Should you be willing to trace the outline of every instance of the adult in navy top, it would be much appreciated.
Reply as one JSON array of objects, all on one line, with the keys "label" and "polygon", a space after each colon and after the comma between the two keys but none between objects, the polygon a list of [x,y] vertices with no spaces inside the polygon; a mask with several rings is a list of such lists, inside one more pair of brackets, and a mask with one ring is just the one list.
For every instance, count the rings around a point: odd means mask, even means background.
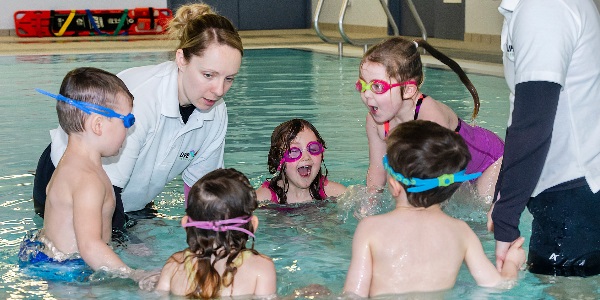
[{"label": "adult in navy top", "polygon": [[518,227],[521,214],[526,206],[534,217],[528,257],[529,270],[534,273],[564,276],[588,276],[600,273],[600,164],[600,54],[600,16],[593,0],[502,0],[499,10],[505,17],[501,41],[505,74],[511,93],[511,116],[506,136],[504,158],[496,188],[495,201],[488,226],[495,234],[497,268],[501,269],[509,244],[520,236]]}]

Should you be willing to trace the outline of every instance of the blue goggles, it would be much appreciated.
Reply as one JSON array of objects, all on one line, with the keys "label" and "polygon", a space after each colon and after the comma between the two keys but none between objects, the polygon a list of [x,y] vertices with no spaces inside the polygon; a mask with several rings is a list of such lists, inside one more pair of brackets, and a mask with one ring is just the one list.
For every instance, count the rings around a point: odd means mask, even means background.
[{"label": "blue goggles", "polygon": [[398,181],[407,186],[414,186],[407,189],[407,192],[417,193],[429,190],[437,187],[448,186],[454,183],[467,181],[478,178],[483,173],[479,172],[470,174],[466,174],[466,169],[453,174],[444,174],[436,178],[429,179],[411,178],[406,178],[401,174],[394,171],[389,164],[388,161],[387,154],[383,158],[383,165],[385,170]]},{"label": "blue goggles", "polygon": [[81,110],[87,114],[95,113],[106,117],[113,118],[118,118],[122,120],[125,128],[129,128],[135,124],[135,117],[131,112],[127,115],[122,115],[109,108],[94,104],[71,99],[59,94],[53,94],[46,91],[39,89],[35,89],[40,93],[51,97],[56,99],[56,100],[65,102]]}]

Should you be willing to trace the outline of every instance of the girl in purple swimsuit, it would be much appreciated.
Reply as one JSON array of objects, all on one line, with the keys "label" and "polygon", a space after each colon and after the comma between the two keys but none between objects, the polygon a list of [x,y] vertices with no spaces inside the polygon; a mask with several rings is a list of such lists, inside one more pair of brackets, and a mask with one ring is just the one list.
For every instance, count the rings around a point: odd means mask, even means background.
[{"label": "girl in purple swimsuit", "polygon": [[275,176],[265,182],[256,190],[258,201],[270,201],[281,204],[306,202],[325,199],[331,196],[336,197],[343,193],[346,187],[341,184],[328,180],[326,167],[324,175],[321,169],[323,163],[326,144],[314,126],[308,121],[301,119],[292,119],[281,124],[274,129],[271,138],[271,145],[268,157],[268,164],[269,172]]},{"label": "girl in purple swimsuit", "polygon": [[372,47],[363,56],[359,70],[359,78],[356,85],[363,102],[369,109],[366,120],[366,128],[369,145],[370,164],[367,175],[367,185],[370,191],[379,190],[385,186],[387,176],[382,164],[382,158],[386,153],[385,140],[388,132],[401,123],[413,120],[426,120],[435,122],[460,134],[468,145],[472,158],[467,167],[467,173],[481,172],[484,174],[475,182],[480,196],[492,197],[502,159],[504,143],[496,134],[483,128],[471,125],[460,119],[450,107],[420,92],[420,87],[424,80],[423,69],[418,47],[423,47],[433,56],[455,71],[474,98],[473,120],[477,115],[479,108],[479,98],[476,90],[464,72],[456,62],[441,53],[422,39],[411,41],[398,37],[394,37]]}]

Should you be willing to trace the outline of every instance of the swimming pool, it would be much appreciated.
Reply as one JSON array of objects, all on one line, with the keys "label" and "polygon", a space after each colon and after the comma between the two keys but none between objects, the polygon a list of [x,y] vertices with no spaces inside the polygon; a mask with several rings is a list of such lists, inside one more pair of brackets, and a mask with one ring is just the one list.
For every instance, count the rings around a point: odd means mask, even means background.
[{"label": "swimming pool", "polygon": [[[347,185],[363,184],[368,163],[368,150],[364,124],[367,112],[354,89],[359,60],[298,50],[296,49],[246,50],[241,70],[226,98],[229,112],[229,126],[224,164],[244,172],[256,187],[268,176],[266,162],[272,129],[278,124],[291,118],[305,118],[313,123],[327,142],[326,163],[331,179]],[[22,274],[17,264],[18,245],[27,230],[42,227],[42,219],[34,215],[31,193],[34,171],[40,154],[49,142],[48,131],[58,125],[53,101],[35,92],[34,87],[57,93],[64,74],[75,67],[90,66],[102,68],[115,73],[129,67],[158,63],[169,59],[169,53],[136,53],[0,57],[0,83],[3,92],[0,96],[0,139],[3,143],[0,156],[0,299],[40,298],[81,299],[159,298],[155,294],[139,291],[132,281],[118,279],[102,280],[76,285],[44,281]],[[356,220],[334,202],[288,210],[260,209],[256,212],[260,220],[255,249],[274,258],[277,270],[279,295],[290,295],[295,289],[311,284],[319,284],[329,287],[333,298],[341,292],[350,258],[351,242]],[[179,224],[183,211],[182,181],[176,178],[156,200],[157,217],[140,220],[131,233],[141,239],[152,252],[150,256],[137,256],[132,249],[117,248],[117,253],[133,268],[159,269],[172,253],[185,248],[185,235]],[[581,294],[596,298],[598,284],[595,277],[583,279],[539,277],[524,272],[517,287],[507,292],[478,288],[465,267],[460,274],[455,288],[443,296],[450,299],[523,297],[541,299],[576,297]],[[477,123],[503,136],[508,113],[507,88],[503,78],[470,74],[471,78],[480,93],[482,104]],[[427,68],[424,91],[452,107],[460,117],[468,119],[472,110],[472,98],[452,72]],[[466,193],[452,200],[448,207],[450,213],[467,221],[479,236],[489,257],[493,258],[494,245],[493,236],[485,230],[485,207]],[[523,235],[529,236],[529,228],[522,227]]]}]

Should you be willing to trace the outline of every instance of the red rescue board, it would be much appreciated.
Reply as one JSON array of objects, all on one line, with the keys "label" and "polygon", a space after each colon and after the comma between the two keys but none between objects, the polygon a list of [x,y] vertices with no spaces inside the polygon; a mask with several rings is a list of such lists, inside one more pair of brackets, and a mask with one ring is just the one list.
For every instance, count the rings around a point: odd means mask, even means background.
[{"label": "red rescue board", "polygon": [[150,8],[120,9],[92,10],[28,10],[16,11],[14,15],[15,29],[18,36],[24,37],[82,36],[107,35],[151,35],[164,33],[168,22],[172,19],[172,13],[169,8]]}]

